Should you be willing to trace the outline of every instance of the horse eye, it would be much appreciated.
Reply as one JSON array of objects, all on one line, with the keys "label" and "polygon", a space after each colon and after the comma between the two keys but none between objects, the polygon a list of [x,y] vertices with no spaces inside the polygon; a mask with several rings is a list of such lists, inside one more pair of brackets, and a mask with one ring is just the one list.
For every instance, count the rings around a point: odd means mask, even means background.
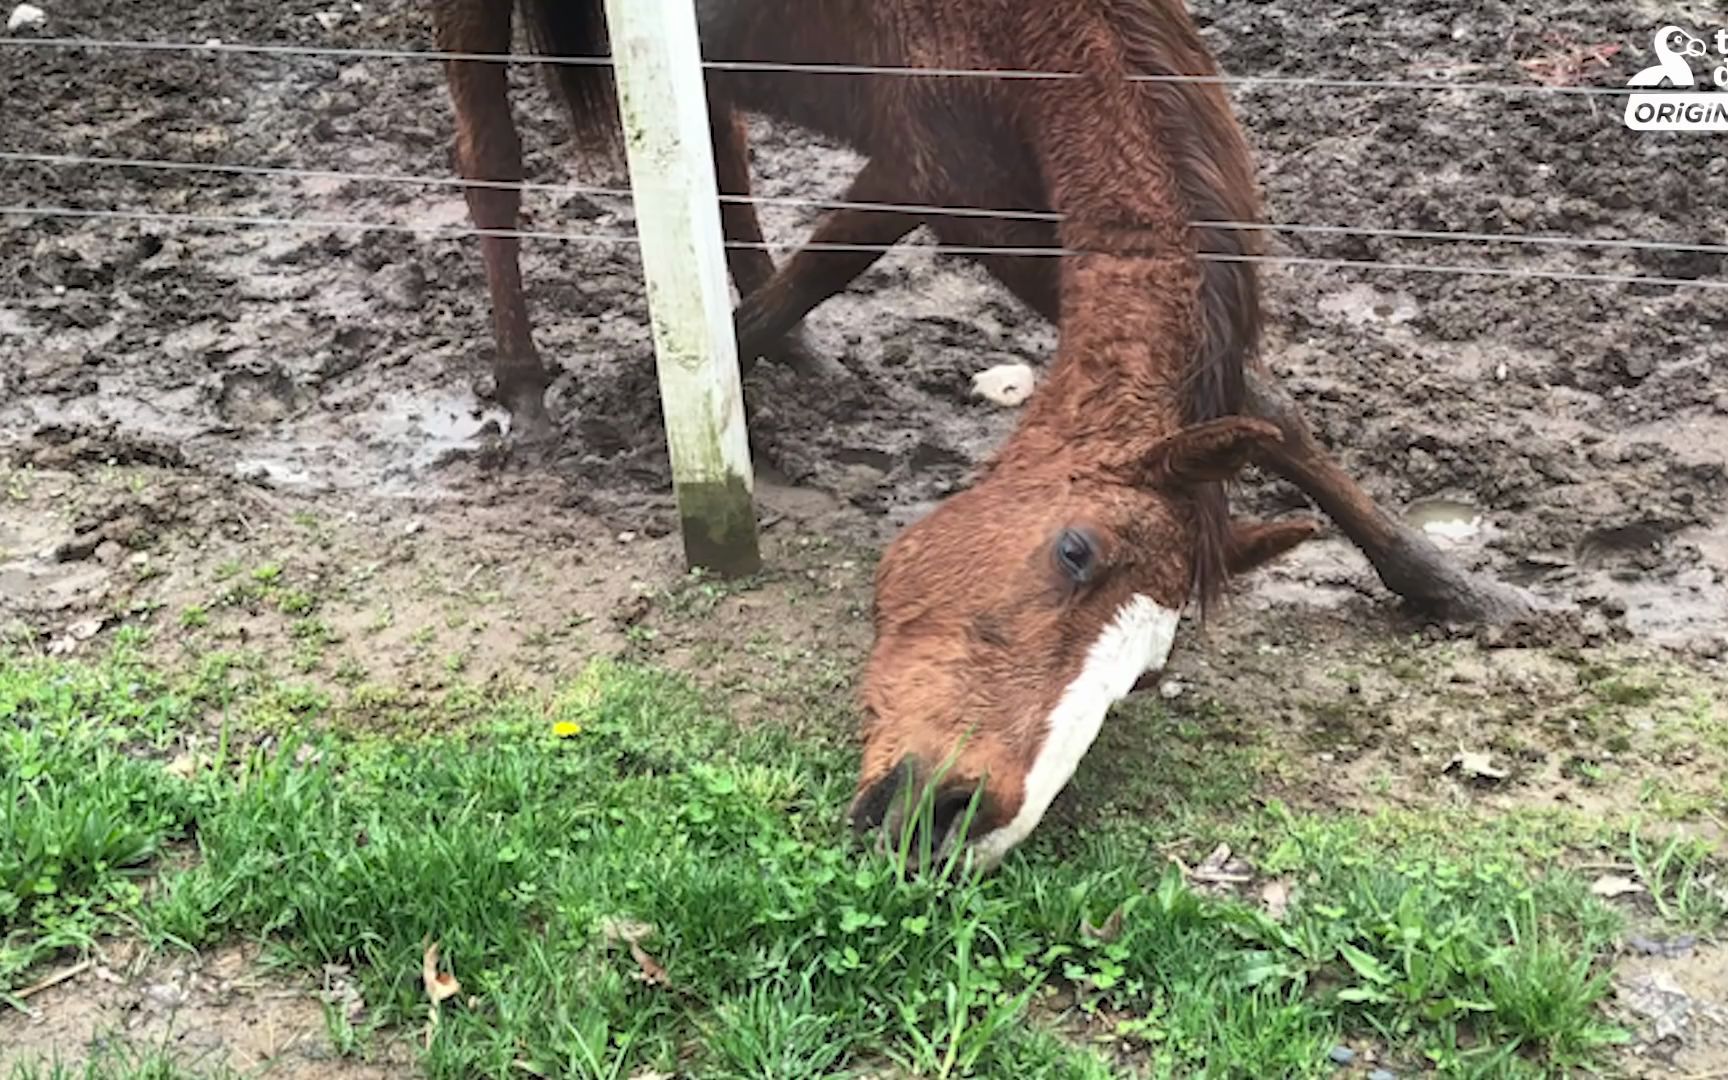
[{"label": "horse eye", "polygon": [[1068,528],[1058,538],[1055,551],[1058,564],[1064,573],[1077,582],[1085,583],[1091,575],[1096,559],[1095,545],[1086,533]]}]

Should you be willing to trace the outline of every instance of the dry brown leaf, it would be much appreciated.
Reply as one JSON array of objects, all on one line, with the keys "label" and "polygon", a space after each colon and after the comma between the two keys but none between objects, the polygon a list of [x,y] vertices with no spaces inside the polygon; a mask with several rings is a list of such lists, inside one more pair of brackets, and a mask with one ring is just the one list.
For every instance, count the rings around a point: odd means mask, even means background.
[{"label": "dry brown leaf", "polygon": [[639,976],[644,983],[655,986],[668,986],[670,982],[666,970],[634,940],[626,940],[631,953],[639,968]]},{"label": "dry brown leaf", "polygon": [[1457,772],[1466,777],[1495,781],[1502,780],[1509,775],[1506,770],[1493,766],[1490,753],[1473,751],[1464,751],[1455,756],[1445,767],[1444,772]]},{"label": "dry brown leaf", "polygon": [[1124,913],[1123,907],[1118,907],[1109,914],[1101,925],[1095,926],[1087,919],[1083,917],[1081,927],[1082,934],[1087,937],[1105,943],[1110,943],[1119,939],[1123,931]]},{"label": "dry brown leaf", "polygon": [[1266,882],[1261,891],[1261,903],[1267,915],[1275,921],[1281,921],[1286,917],[1293,892],[1292,883],[1287,879],[1278,879]]},{"label": "dry brown leaf", "polygon": [[173,757],[164,767],[164,771],[178,779],[189,780],[200,772],[210,769],[215,764],[214,759],[209,753],[188,749]]},{"label": "dry brown leaf", "polygon": [[1629,878],[1617,875],[1604,875],[1596,880],[1590,887],[1591,893],[1597,897],[1610,899],[1624,895],[1644,892],[1644,886]]},{"label": "dry brown leaf", "polygon": [[1228,844],[1220,843],[1213,850],[1195,869],[1196,874],[1221,873],[1229,863],[1232,852]]},{"label": "dry brown leaf", "polygon": [[1183,867],[1185,875],[1193,882],[1210,885],[1231,885],[1246,884],[1252,881],[1252,870],[1244,861],[1232,858],[1232,852],[1228,844],[1219,844],[1199,865],[1191,869]]},{"label": "dry brown leaf", "polygon": [[431,1004],[435,1007],[445,1000],[459,993],[462,987],[452,973],[441,973],[438,969],[439,946],[437,942],[428,940],[425,946],[422,974],[425,992]]}]

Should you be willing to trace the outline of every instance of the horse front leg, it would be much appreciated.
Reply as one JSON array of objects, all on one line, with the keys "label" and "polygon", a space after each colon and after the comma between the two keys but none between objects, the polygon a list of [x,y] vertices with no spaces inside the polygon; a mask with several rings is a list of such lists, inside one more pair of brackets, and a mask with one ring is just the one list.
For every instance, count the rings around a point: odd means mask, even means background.
[{"label": "horse front leg", "polygon": [[[745,296],[735,316],[741,359],[747,370],[759,356],[775,356],[782,340],[817,306],[848,288],[888,251],[924,222],[921,216],[903,212],[845,208],[827,213],[806,242],[764,285]],[[874,158],[856,176],[843,197],[848,203],[902,203],[910,201],[892,166]]]},{"label": "horse front leg", "polygon": [[[1245,412],[1276,424],[1284,434],[1284,444],[1261,450],[1262,465],[1295,484],[1325,512],[1368,559],[1387,588],[1421,610],[1447,620],[1474,623],[1507,623],[1529,616],[1536,608],[1521,590],[1467,573],[1420,533],[1390,517],[1317,441],[1295,401],[1267,369],[1251,363],[1246,374]],[[991,274],[1022,302],[1053,324],[1059,320],[1059,268],[1055,259],[998,256],[980,259]],[[988,231],[971,226],[957,242],[1035,247],[1049,246],[1052,241],[1031,227],[1021,227],[1025,235],[1007,236],[995,231],[1002,223],[990,223]]]},{"label": "horse front leg", "polygon": [[[446,63],[447,82],[455,112],[457,164],[463,179],[487,181],[487,186],[465,186],[464,193],[474,225],[481,230],[511,232],[519,226],[520,189],[496,184],[520,184],[524,176],[520,142],[508,100],[507,68],[504,62],[457,60]],[[492,308],[496,352],[493,364],[497,398],[511,414],[510,439],[522,446],[550,442],[556,433],[543,401],[550,380],[532,339],[519,261],[519,240],[510,236],[487,235],[480,238]],[[433,10],[438,47],[446,52],[507,54],[511,43],[511,7],[486,0],[441,0]]]},{"label": "horse front leg", "polygon": [[752,193],[748,139],[743,117],[731,106],[722,89],[711,78],[709,86],[709,114],[718,190],[722,198],[720,210],[724,237],[729,243],[726,256],[729,271],[741,298],[763,287],[774,275],[775,265],[766,245]]},{"label": "horse front leg", "polygon": [[[777,271],[766,243],[752,192],[748,138],[743,118],[724,95],[724,82],[710,80],[710,118],[718,187],[722,197],[721,210],[722,227],[727,246],[727,263],[742,304],[771,283]],[[747,373],[761,355],[809,374],[822,369],[799,329],[793,325],[771,340],[740,342],[741,371]]]},{"label": "horse front leg", "polygon": [[1270,372],[1255,364],[1247,371],[1245,409],[1249,415],[1272,422],[1284,433],[1284,443],[1261,448],[1262,465],[1300,487],[1367,557],[1385,586],[1423,612],[1453,622],[1503,624],[1529,617],[1537,610],[1532,600],[1519,589],[1471,574],[1451,560],[1423,535],[1388,515],[1317,441],[1295,401]]}]

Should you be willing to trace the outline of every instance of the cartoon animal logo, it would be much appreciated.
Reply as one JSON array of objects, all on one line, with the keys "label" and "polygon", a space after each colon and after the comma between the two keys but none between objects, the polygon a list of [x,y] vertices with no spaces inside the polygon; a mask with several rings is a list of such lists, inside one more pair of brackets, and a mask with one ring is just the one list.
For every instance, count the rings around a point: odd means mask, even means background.
[{"label": "cartoon animal logo", "polygon": [[1659,62],[1633,76],[1628,85],[1634,87],[1693,87],[1695,80],[1694,72],[1686,57],[1706,56],[1707,44],[1678,26],[1668,25],[1657,31],[1652,45]]}]

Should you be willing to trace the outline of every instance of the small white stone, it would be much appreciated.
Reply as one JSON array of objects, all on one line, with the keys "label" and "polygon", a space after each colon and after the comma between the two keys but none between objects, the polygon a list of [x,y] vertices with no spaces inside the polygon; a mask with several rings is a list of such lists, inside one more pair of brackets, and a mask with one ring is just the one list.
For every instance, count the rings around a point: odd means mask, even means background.
[{"label": "small white stone", "polygon": [[207,39],[203,42],[203,46],[207,48],[220,48],[223,44],[222,39],[213,37]]},{"label": "small white stone", "polygon": [[618,533],[616,539],[619,544],[627,544],[633,542],[637,537],[637,533],[630,531],[623,531]]},{"label": "small white stone", "polygon": [[314,13],[314,17],[325,31],[332,31],[343,20],[344,14],[339,11],[324,11]]},{"label": "small white stone", "polygon": [[995,366],[974,375],[972,390],[974,396],[980,396],[1002,407],[1011,408],[1021,405],[1031,396],[1035,383],[1035,374],[1032,368],[1026,364],[1016,363]]},{"label": "small white stone", "polygon": [[1159,690],[1162,697],[1167,700],[1173,700],[1185,692],[1186,687],[1182,682],[1176,679],[1168,679],[1161,683]]},{"label": "small white stone", "polygon": [[407,523],[404,529],[404,534],[408,536],[416,535],[423,531],[425,527],[424,523],[418,520],[414,520]]},{"label": "small white stone", "polygon": [[7,32],[14,32],[21,29],[39,27],[45,23],[47,16],[44,10],[30,3],[21,3],[14,7],[7,21]]}]

